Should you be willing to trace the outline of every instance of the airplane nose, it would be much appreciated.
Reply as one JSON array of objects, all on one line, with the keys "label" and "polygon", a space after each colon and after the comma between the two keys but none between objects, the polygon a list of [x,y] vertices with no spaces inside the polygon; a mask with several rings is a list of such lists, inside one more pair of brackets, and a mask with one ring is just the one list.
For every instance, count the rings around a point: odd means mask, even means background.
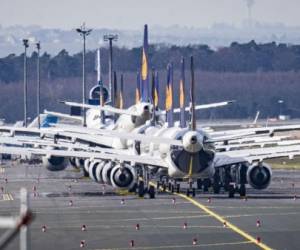
[{"label": "airplane nose", "polygon": [[196,144],[197,142],[197,136],[192,136],[191,139],[191,144]]}]

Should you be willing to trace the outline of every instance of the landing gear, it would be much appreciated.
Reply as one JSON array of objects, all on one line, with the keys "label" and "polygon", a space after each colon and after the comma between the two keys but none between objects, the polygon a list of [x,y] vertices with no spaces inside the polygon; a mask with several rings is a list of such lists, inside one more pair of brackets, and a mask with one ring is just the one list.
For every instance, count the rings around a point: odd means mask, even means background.
[{"label": "landing gear", "polygon": [[174,193],[174,185],[172,183],[170,191],[172,193]]},{"label": "landing gear", "polygon": [[228,186],[228,197],[230,198],[234,198],[235,190],[234,185],[230,184]]},{"label": "landing gear", "polygon": [[201,179],[197,179],[197,189],[202,189],[202,184],[203,184]]},{"label": "landing gear", "polygon": [[180,193],[180,184],[178,182],[176,185],[176,192],[179,193]]},{"label": "landing gear", "polygon": [[211,182],[210,179],[207,178],[203,180],[203,190],[204,192],[208,192],[208,188],[211,186]]},{"label": "landing gear", "polygon": [[221,187],[219,183],[215,182],[213,184],[213,190],[214,194],[219,194],[220,192]]},{"label": "landing gear", "polygon": [[138,184],[138,196],[140,197],[144,197],[145,192],[144,185],[144,181],[139,181]]},{"label": "landing gear", "polygon": [[241,184],[239,189],[239,193],[241,197],[245,197],[246,195],[246,188],[245,184]]},{"label": "landing gear", "polygon": [[213,186],[212,184],[213,188],[213,192],[216,194],[219,194],[220,192],[221,185],[220,184],[220,176],[219,171],[216,171],[214,175],[213,182]]},{"label": "landing gear", "polygon": [[155,197],[155,187],[151,185],[150,187],[149,185],[148,194],[149,192],[149,197],[150,199],[154,199]]},{"label": "landing gear", "polygon": [[194,197],[196,196],[196,189],[194,188],[191,189],[189,187],[186,191],[186,196],[188,196],[189,197],[191,193],[192,197]]}]

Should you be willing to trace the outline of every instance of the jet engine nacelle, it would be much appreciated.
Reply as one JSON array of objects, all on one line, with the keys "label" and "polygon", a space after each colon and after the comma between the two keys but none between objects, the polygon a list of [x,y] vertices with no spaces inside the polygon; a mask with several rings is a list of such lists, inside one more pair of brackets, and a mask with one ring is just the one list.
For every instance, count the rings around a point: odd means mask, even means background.
[{"label": "jet engine nacelle", "polygon": [[75,164],[77,168],[81,169],[85,166],[84,165],[85,160],[81,158],[75,158]]},{"label": "jet engine nacelle", "polygon": [[91,164],[91,160],[90,159],[86,159],[84,162],[84,169],[87,174],[89,171],[89,165]]},{"label": "jet engine nacelle", "polygon": [[114,164],[112,161],[107,161],[109,162],[105,162],[105,163],[102,170],[102,179],[105,184],[112,185],[111,180],[111,172],[113,168]]},{"label": "jet engine nacelle", "polygon": [[102,175],[103,167],[105,166],[106,162],[107,161],[101,160],[97,160],[92,162],[89,164],[89,175],[91,179],[97,182],[102,183],[103,183]]},{"label": "jet engine nacelle", "polygon": [[268,187],[271,181],[272,173],[270,166],[265,163],[263,163],[259,164],[252,165],[248,168],[247,173],[247,181],[253,188],[258,189],[264,189]]},{"label": "jet engine nacelle", "polygon": [[123,188],[130,189],[134,186],[136,178],[136,173],[133,167],[129,165],[125,164],[123,165],[117,164],[119,165],[114,166],[110,174],[110,178],[112,186],[116,188]]},{"label": "jet engine nacelle", "polygon": [[48,157],[44,156],[46,157],[42,157],[42,161],[44,166],[50,171],[60,171],[64,170],[67,166],[68,161],[67,161],[65,157],[56,156],[52,156]]}]

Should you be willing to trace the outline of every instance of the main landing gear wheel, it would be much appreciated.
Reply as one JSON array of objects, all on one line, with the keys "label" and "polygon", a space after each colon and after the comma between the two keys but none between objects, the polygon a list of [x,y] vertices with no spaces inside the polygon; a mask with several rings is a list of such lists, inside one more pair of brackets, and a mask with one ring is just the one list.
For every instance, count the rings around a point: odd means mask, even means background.
[{"label": "main landing gear wheel", "polygon": [[155,197],[155,187],[151,185],[150,187],[149,185],[149,191],[148,189],[149,197],[150,199],[154,199]]},{"label": "main landing gear wheel", "polygon": [[197,179],[197,189],[202,189],[202,180],[201,179]]},{"label": "main landing gear wheel", "polygon": [[140,197],[144,197],[145,192],[144,187],[144,181],[139,181],[138,184],[138,188],[137,186],[138,190],[138,196]]},{"label": "main landing gear wheel", "polygon": [[234,185],[230,184],[229,183],[228,190],[228,197],[230,198],[234,198],[235,190]]},{"label": "main landing gear wheel", "polygon": [[179,193],[180,193],[180,184],[177,184],[176,187],[176,192]]},{"label": "main landing gear wheel", "polygon": [[241,197],[245,197],[246,195],[246,188],[245,184],[241,184],[239,189],[239,193]]},{"label": "main landing gear wheel", "polygon": [[219,183],[213,183],[213,190],[214,194],[219,194],[220,193],[220,189],[221,187]]},{"label": "main landing gear wheel", "polygon": [[203,190],[204,192],[208,192],[208,188],[211,186],[211,182],[210,179],[204,179],[203,182]]},{"label": "main landing gear wheel", "polygon": [[196,196],[196,189],[195,188],[189,189],[189,187],[186,191],[186,196],[188,196],[189,197],[191,193],[193,198],[194,197]]}]

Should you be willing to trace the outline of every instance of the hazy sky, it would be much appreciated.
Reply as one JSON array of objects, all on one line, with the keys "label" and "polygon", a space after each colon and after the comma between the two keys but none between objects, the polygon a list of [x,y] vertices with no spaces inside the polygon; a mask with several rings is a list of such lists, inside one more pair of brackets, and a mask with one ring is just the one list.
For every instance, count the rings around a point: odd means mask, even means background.
[{"label": "hazy sky", "polygon": [[[168,26],[176,24],[198,27],[206,27],[218,22],[224,22],[237,25],[241,24],[247,17],[247,9],[246,0],[138,0],[0,0],[0,24],[6,26],[17,24],[29,25],[34,24],[46,27],[71,29],[85,21],[87,26],[100,28],[102,27],[117,28],[140,29],[144,24]],[[300,26],[300,0],[256,0],[252,8],[253,18],[261,22],[276,23],[280,22],[292,26]]]}]

